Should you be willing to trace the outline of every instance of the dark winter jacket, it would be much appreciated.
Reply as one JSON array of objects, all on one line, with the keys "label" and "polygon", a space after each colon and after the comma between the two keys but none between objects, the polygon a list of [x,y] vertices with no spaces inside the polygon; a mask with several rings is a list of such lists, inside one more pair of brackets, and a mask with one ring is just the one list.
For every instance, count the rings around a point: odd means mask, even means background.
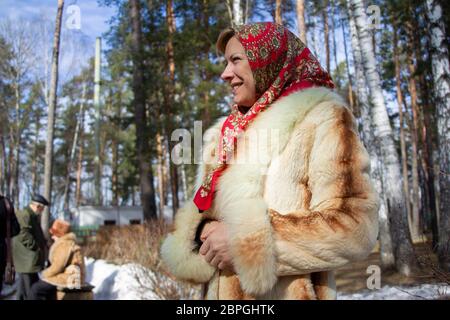
[{"label": "dark winter jacket", "polygon": [[16,271],[20,273],[35,273],[40,271],[44,268],[46,241],[41,228],[39,216],[33,212],[31,208],[27,206],[24,210],[18,211],[17,216],[21,229],[18,235],[13,238],[13,255]]},{"label": "dark winter jacket", "polygon": [[[6,198],[0,195],[0,267],[5,265],[6,261],[6,247],[7,225],[7,212],[5,202]],[[11,237],[15,236],[20,232],[20,227],[11,202],[10,201],[11,211]]]}]

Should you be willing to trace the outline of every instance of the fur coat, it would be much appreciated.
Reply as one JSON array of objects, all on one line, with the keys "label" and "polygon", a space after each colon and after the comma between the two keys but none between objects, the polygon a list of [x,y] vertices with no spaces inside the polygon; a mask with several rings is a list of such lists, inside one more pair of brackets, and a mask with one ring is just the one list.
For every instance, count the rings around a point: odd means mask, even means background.
[{"label": "fur coat", "polygon": [[49,255],[50,267],[44,270],[42,274],[44,281],[59,287],[70,288],[79,288],[84,284],[85,278],[85,268],[83,256],[81,253],[80,248],[76,243],[76,237],[74,233],[69,233],[57,239],[50,249]]},{"label": "fur coat", "polygon": [[[365,258],[370,253],[376,242],[378,233],[377,215],[379,200],[371,181],[369,156],[358,136],[355,120],[351,112],[340,97],[332,90],[324,88],[310,88],[279,99],[255,119],[240,138],[233,160],[219,179],[213,205],[208,211],[200,214],[191,200],[177,212],[173,230],[161,245],[161,257],[169,272],[181,280],[206,284],[206,299],[336,299],[336,292],[333,270],[353,261]],[[198,245],[195,240],[198,226],[204,218],[224,221],[229,229],[229,243],[236,274],[216,269],[207,263],[198,251]],[[199,167],[197,181],[198,188],[205,173],[214,162],[223,118],[204,134],[204,163]]]}]

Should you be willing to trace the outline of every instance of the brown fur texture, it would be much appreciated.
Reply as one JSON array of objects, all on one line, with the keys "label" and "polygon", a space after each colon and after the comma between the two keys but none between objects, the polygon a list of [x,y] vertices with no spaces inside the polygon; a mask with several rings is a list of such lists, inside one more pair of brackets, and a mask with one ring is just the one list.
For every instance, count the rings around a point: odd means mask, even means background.
[{"label": "brown fur texture", "polygon": [[[223,173],[218,182],[213,207],[201,216],[191,201],[176,215],[175,230],[164,242],[161,251],[166,268],[180,279],[209,283],[206,299],[335,299],[336,295],[333,270],[353,261],[367,257],[376,241],[378,231],[377,216],[379,201],[369,176],[369,157],[357,134],[354,118],[339,96],[331,90],[323,88],[311,88],[282,98],[257,117],[238,141],[234,161]],[[219,219],[227,225],[230,237],[229,243],[236,275],[230,275],[215,269],[205,263],[203,259],[193,248],[196,227],[204,218]],[[216,125],[205,133],[205,150],[204,160],[210,164],[214,161],[211,150],[215,149],[223,118]],[[277,140],[262,139],[257,133],[270,131]],[[199,167],[197,188],[205,173],[205,164]]]},{"label": "brown fur texture", "polygon": [[66,287],[75,288],[84,284],[86,271],[85,268],[83,255],[81,254],[80,247],[75,243],[76,237],[74,233],[69,233],[57,239],[50,249],[49,255],[49,259],[51,266],[43,271],[43,280],[59,287]]}]

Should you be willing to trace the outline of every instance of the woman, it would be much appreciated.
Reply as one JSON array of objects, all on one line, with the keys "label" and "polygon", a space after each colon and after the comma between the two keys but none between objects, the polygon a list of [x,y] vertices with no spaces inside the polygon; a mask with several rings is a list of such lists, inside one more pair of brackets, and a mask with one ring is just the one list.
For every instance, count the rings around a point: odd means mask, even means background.
[{"label": "woman", "polygon": [[[180,279],[205,284],[205,297],[209,299],[336,299],[333,271],[351,261],[365,258],[371,251],[376,241],[378,230],[377,223],[378,197],[369,178],[369,157],[358,136],[354,117],[343,100],[332,90],[334,86],[329,76],[301,41],[284,27],[271,23],[256,23],[222,31],[216,46],[225,56],[227,65],[221,77],[232,87],[234,102],[231,113],[226,119],[221,119],[205,133],[204,163],[199,169],[196,196],[177,212],[174,231],[162,243],[161,256],[170,272]],[[258,137],[271,132],[277,138],[271,140]],[[264,161],[252,161],[256,152]]]},{"label": "woman", "polygon": [[31,291],[32,300],[49,300],[56,299],[56,291],[57,287],[70,288],[78,288],[84,283],[85,277],[85,269],[84,260],[79,247],[76,243],[76,235],[70,231],[70,224],[65,221],[56,219],[49,231],[54,242],[50,249],[49,255],[50,267],[42,271],[42,279],[33,285]]}]

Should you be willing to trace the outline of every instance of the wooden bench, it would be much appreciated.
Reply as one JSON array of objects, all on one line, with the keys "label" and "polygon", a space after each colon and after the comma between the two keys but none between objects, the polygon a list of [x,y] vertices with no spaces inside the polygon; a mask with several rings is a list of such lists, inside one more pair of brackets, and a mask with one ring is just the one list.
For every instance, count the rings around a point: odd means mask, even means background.
[{"label": "wooden bench", "polygon": [[72,288],[61,287],[57,287],[57,300],[93,300],[94,298],[93,292],[94,286],[88,283],[87,283],[76,289]]}]

